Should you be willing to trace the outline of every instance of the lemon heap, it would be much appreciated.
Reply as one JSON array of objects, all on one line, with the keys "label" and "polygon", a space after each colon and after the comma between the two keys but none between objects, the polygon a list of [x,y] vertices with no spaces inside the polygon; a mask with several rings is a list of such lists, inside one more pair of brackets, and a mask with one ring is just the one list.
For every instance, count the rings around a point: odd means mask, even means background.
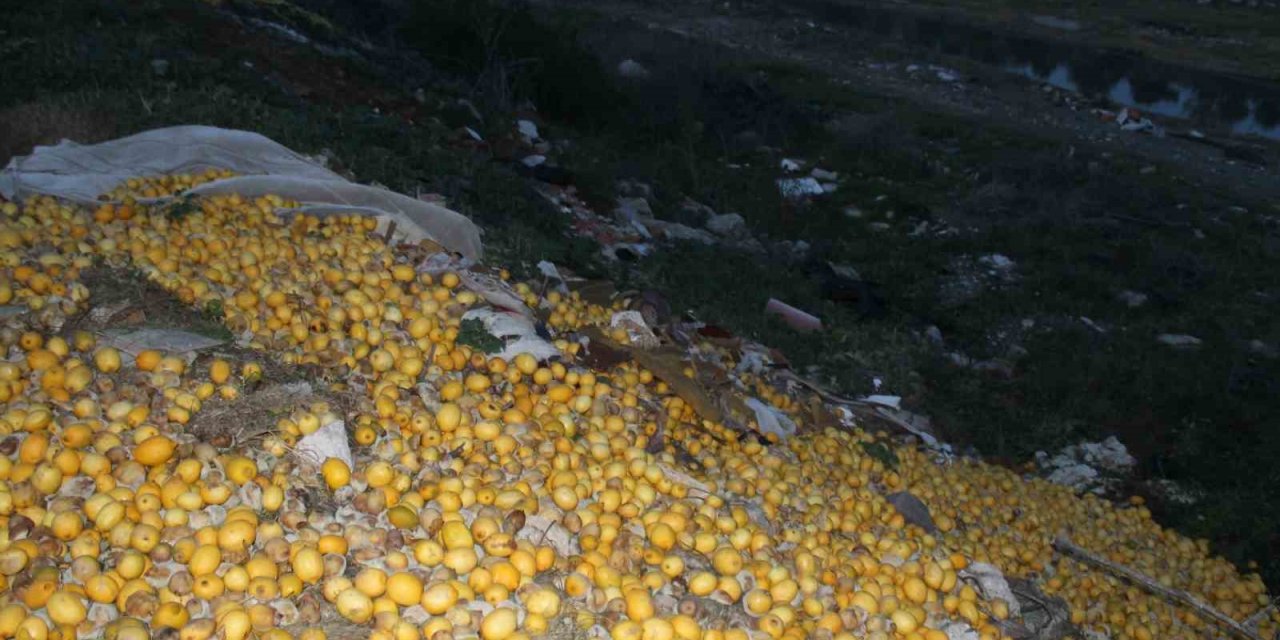
[{"label": "lemon heap", "polygon": [[[1079,545],[1200,597],[1239,621],[1258,613],[1269,602],[1262,581],[1209,554],[1206,545],[1160,528],[1141,504],[1113,504],[977,461],[935,462],[926,452],[855,429],[805,425],[798,400],[747,374],[741,381],[802,425],[797,437],[773,443],[701,418],[670,386],[632,361],[598,372],[578,364],[575,329],[607,324],[613,310],[519,284],[514,288],[532,307],[546,309],[563,359],[544,363],[525,353],[505,362],[458,342],[462,313],[482,302],[455,274],[423,275],[373,233],[374,221],[356,216],[277,216],[281,198],[226,195],[200,199],[180,218],[132,201],[86,208],[44,197],[0,205],[0,303],[20,306],[0,330],[0,638],[301,638],[350,637],[502,640],[565,634],[621,640],[744,640],[748,638],[1004,639],[1016,605],[986,592],[966,573],[983,562],[1065,601],[1078,628],[1117,638],[1197,638],[1221,632],[1193,612],[1054,552],[1050,541],[1064,531]],[[221,311],[226,326],[276,362],[322,368],[333,388],[359,398],[343,410],[322,399],[280,408],[262,445],[220,448],[196,438],[191,427],[209,403],[233,403],[264,375],[261,364],[215,359],[199,365],[153,350],[126,357],[88,333],[60,331],[91,299],[79,275],[93,263],[137,270],[187,304]],[[356,464],[331,457],[316,467],[292,453],[300,440],[337,419],[347,424]],[[929,505],[938,530],[931,534],[906,520],[883,496],[908,490]],[[127,195],[161,194],[206,178],[209,174],[127,182]],[[1259,620],[1258,635],[1274,639],[1280,619],[1273,611]],[[891,446],[897,465],[869,456],[862,444]]]}]

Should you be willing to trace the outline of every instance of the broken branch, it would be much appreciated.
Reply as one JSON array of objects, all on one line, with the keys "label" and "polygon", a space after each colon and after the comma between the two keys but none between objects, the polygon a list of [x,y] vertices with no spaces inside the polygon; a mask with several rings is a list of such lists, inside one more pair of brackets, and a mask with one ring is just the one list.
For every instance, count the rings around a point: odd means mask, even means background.
[{"label": "broken branch", "polygon": [[1185,605],[1233,632],[1236,636],[1250,640],[1262,640],[1259,636],[1245,627],[1235,620],[1188,592],[1163,586],[1152,578],[1133,569],[1106,559],[1076,545],[1065,536],[1060,534],[1053,542],[1053,547],[1060,552],[1074,556],[1088,563],[1104,569],[1129,580],[1156,594]]}]

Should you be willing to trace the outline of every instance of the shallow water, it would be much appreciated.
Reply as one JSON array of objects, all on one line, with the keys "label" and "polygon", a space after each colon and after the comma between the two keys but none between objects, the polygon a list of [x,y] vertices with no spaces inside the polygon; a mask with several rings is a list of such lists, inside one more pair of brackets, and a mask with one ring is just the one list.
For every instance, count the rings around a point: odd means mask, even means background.
[{"label": "shallow water", "polygon": [[952,56],[961,56],[1067,90],[1164,117],[1187,121],[1187,125],[1221,133],[1258,136],[1280,140],[1280,86],[1264,81],[1212,73],[1148,59],[1140,55],[1013,35],[898,11],[817,0],[804,3],[827,21],[854,27]]}]

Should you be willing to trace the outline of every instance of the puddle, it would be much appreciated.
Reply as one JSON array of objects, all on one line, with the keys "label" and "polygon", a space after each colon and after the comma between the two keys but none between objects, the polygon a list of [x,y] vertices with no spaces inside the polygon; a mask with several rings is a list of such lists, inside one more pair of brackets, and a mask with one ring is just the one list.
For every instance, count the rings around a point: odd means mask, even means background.
[{"label": "puddle", "polygon": [[1034,39],[885,9],[818,1],[805,3],[821,18],[950,55],[964,57],[1073,92],[1169,118],[1187,120],[1189,125],[1223,133],[1280,140],[1280,86],[1263,81],[1211,73],[1150,60],[1135,54]]}]

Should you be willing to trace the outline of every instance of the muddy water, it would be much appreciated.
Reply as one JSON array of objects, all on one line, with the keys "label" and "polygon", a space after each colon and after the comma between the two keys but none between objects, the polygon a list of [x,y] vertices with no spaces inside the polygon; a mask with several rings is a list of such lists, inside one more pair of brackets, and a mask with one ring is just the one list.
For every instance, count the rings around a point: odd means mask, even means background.
[{"label": "muddy water", "polygon": [[[1219,133],[1280,139],[1280,84],[1216,74],[1150,60],[1135,54],[1034,39],[883,8],[846,4],[830,0],[812,0],[795,3],[813,11],[818,19],[855,28],[951,56],[964,57],[1089,97],[1163,116],[1186,121],[1186,125]],[[1059,21],[1061,28],[1074,27],[1069,22]]]}]

